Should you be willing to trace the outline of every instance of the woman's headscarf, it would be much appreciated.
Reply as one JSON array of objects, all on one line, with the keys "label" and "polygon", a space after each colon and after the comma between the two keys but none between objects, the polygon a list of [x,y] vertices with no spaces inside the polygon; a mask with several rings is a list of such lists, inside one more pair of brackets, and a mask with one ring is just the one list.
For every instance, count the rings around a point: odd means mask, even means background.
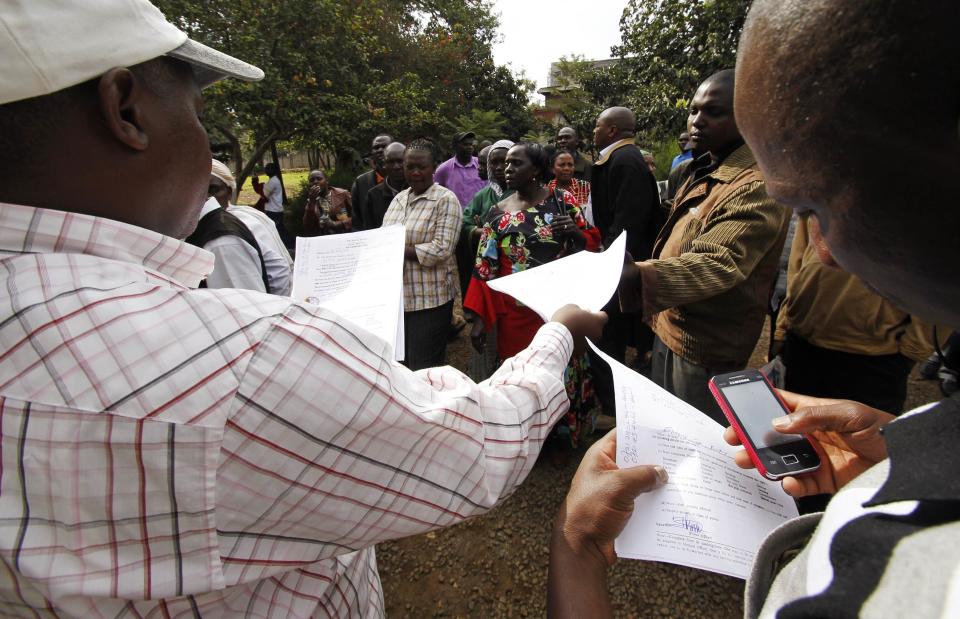
[{"label": "woman's headscarf", "polygon": [[508,150],[516,144],[510,140],[502,139],[492,144],[488,153],[488,173],[489,183],[495,194],[498,198],[502,196],[504,189],[495,180],[490,164],[490,157],[494,150],[502,149],[506,149]]}]

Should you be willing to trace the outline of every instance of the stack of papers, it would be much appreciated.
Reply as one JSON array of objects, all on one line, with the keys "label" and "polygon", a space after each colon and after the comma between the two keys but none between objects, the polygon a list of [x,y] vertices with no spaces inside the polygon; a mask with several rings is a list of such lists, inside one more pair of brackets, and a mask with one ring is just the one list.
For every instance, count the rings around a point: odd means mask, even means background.
[{"label": "stack of papers", "polygon": [[402,360],[404,347],[403,300],[403,274],[405,231],[403,226],[395,225],[366,231],[306,238],[297,237],[292,292],[292,296],[295,300],[325,307],[382,339],[393,346],[395,360]]}]

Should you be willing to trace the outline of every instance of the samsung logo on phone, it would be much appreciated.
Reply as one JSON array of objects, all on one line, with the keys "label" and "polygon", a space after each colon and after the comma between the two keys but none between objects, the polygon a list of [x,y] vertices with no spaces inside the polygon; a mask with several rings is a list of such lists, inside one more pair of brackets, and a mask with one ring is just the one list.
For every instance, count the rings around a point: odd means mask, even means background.
[{"label": "samsung logo on phone", "polygon": [[729,380],[727,383],[731,385],[743,383],[750,382],[750,378],[744,378],[742,379]]}]

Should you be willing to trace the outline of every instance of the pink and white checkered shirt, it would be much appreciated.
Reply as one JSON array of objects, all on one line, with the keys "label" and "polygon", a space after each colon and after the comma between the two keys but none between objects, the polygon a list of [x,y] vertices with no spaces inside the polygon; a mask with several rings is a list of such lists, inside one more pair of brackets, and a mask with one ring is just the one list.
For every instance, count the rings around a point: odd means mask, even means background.
[{"label": "pink and white checkered shirt", "polygon": [[373,544],[450,525],[491,508],[525,478],[550,427],[569,407],[561,379],[573,345],[568,330],[554,322],[545,326],[526,349],[480,386],[450,367],[413,373],[392,361],[388,345],[334,313],[278,297],[244,290],[192,290],[212,265],[212,255],[166,236],[106,219],[13,205],[0,205],[0,522],[0,615],[28,617],[379,616],[384,610]]}]

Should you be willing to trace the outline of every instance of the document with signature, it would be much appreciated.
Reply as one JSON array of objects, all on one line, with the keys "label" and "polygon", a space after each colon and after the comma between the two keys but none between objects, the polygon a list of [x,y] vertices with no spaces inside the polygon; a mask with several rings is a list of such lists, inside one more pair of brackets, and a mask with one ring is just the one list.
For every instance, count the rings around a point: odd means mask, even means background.
[{"label": "document with signature", "polygon": [[593,347],[611,366],[614,378],[617,416],[617,464],[622,467],[658,463],[670,473],[667,485],[636,500],[634,514],[615,543],[616,554],[621,557],[668,562],[746,578],[759,545],[770,531],[798,513],[795,504],[777,483],[764,480],[754,471],[739,469],[732,460],[733,449],[722,438],[723,428],[708,417],[639,374],[614,361]]},{"label": "document with signature", "polygon": [[402,361],[404,348],[403,301],[403,273],[405,233],[403,226],[396,225],[365,231],[306,238],[297,237],[292,292],[292,297],[296,300],[326,307],[391,344],[394,349],[394,358]]},{"label": "document with signature", "polygon": [[488,281],[489,287],[513,297],[531,308],[545,321],[549,321],[555,312],[566,304],[575,304],[585,310],[600,311],[617,290],[623,263],[627,233],[623,232],[603,253],[581,251],[554,261],[504,277]]}]

